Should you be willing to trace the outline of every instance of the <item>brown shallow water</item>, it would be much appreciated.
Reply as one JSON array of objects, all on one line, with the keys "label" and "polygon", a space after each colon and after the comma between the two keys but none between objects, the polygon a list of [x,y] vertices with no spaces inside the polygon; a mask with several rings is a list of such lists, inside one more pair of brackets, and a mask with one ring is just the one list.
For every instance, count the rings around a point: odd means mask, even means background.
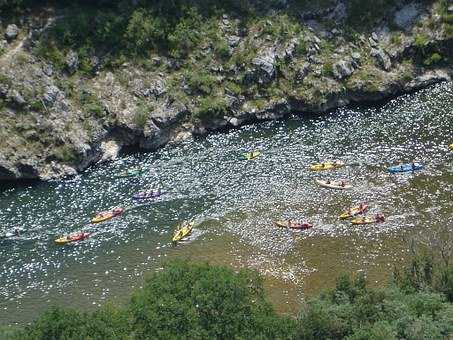
[{"label": "brown shallow water", "polygon": [[[400,97],[380,107],[343,109],[318,117],[293,118],[285,122],[269,122],[166,147],[156,153],[128,155],[115,162],[95,167],[75,178],[63,181],[0,189],[0,233],[21,225],[25,231],[19,239],[0,240],[0,324],[28,322],[51,305],[91,309],[107,301],[126,302],[132,290],[142,284],[144,276],[161,267],[165,259],[182,258],[256,270],[264,275],[267,292],[277,310],[283,313],[296,314],[303,299],[331,286],[340,272],[364,272],[371,284],[386,284],[394,265],[400,265],[407,257],[407,247],[404,239],[452,223],[453,154],[447,147],[453,140],[453,84],[442,84],[417,93]],[[363,201],[371,203],[371,213],[382,212],[388,218],[382,225],[352,226],[338,219],[338,215],[350,205]],[[170,243],[171,232],[178,221],[193,218],[199,223],[191,240],[174,248]],[[279,230],[272,226],[272,221],[283,217],[306,219],[315,224],[315,228],[302,232]],[[59,247],[52,242],[59,234],[85,229],[96,233],[92,238],[73,246]],[[122,217],[100,225],[91,225],[87,222],[94,212],[124,205],[128,210]],[[131,195],[147,187],[161,187],[167,192],[160,200],[138,205],[131,200]],[[308,171],[308,164],[327,159],[343,159],[348,166],[336,171],[316,173]],[[426,166],[421,172],[395,175],[386,172],[387,166],[416,159]],[[349,191],[334,191],[318,187],[315,178],[347,179],[355,186]],[[138,166],[147,169],[145,175],[134,178],[115,179],[115,173]],[[261,149],[264,155],[252,161],[240,161],[240,153],[254,149]]]}]

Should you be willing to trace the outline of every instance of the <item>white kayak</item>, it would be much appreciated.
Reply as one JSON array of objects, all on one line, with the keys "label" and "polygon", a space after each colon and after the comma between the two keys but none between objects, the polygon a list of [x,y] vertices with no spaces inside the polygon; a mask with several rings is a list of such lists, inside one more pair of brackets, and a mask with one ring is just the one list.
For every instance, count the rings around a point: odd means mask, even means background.
[{"label": "white kayak", "polygon": [[352,185],[345,183],[347,182],[341,181],[330,181],[315,179],[316,183],[323,187],[334,189],[348,189],[352,188]]}]

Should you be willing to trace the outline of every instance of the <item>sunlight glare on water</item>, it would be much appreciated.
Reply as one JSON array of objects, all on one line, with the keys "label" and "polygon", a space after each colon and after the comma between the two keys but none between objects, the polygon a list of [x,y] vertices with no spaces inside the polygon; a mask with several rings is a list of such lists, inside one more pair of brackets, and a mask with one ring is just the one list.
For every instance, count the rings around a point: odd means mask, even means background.
[{"label": "sunlight glare on water", "polygon": [[[0,234],[20,226],[25,230],[20,237],[0,240],[0,323],[31,321],[39,312],[52,305],[80,308],[95,307],[106,299],[126,301],[132,289],[141,286],[144,274],[160,267],[163,259],[178,257],[234,266],[254,268],[264,274],[275,291],[285,292],[272,298],[280,311],[285,311],[285,304],[292,298],[285,291],[291,287],[310,293],[332,283],[341,270],[366,271],[372,279],[383,280],[393,264],[400,262],[407,252],[401,238],[448,222],[452,209],[452,151],[447,148],[453,141],[453,91],[451,82],[395,99],[381,107],[340,109],[319,117],[295,117],[285,122],[267,122],[166,147],[156,152],[128,155],[114,162],[93,167],[83,174],[67,180],[0,189]],[[353,226],[338,219],[338,215],[351,205],[360,202],[370,202],[371,213],[382,212],[388,218],[381,225]],[[175,226],[180,220],[195,218],[198,224],[191,240],[173,248],[169,242]],[[308,220],[316,227],[301,233],[275,229],[271,222],[281,218]],[[53,241],[57,236],[85,229],[95,234],[83,242],[63,247],[55,245]],[[118,206],[126,207],[125,215],[105,223],[90,226],[89,220],[97,213]],[[386,172],[387,166],[414,161],[422,162],[426,168],[418,173],[392,175]],[[142,204],[133,203],[131,196],[141,190],[160,187],[165,193],[161,198]],[[316,161],[342,159],[347,166],[335,171],[312,172],[307,168]],[[353,185],[352,190],[338,191],[321,188],[314,182],[318,179],[345,179]],[[135,167],[147,169],[142,177],[117,178],[116,173]],[[240,153],[256,149],[263,151],[262,157],[249,161],[240,160]]]}]

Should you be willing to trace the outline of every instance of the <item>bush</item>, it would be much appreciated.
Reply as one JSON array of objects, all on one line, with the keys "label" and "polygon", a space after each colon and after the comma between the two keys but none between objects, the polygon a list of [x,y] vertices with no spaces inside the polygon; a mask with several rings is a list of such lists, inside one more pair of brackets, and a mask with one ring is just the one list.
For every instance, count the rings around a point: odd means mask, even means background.
[{"label": "bush", "polygon": [[176,262],[167,266],[164,271],[156,274],[146,283],[143,289],[134,294],[131,304],[131,309],[133,328],[138,339],[146,339],[153,338],[162,339],[181,338],[217,339],[240,338],[247,339],[259,337],[264,339],[269,338],[287,337],[290,333],[292,324],[289,320],[277,317],[265,299],[261,281],[256,274],[246,271],[242,271],[236,274],[230,269],[205,265],[189,265],[183,262]]},{"label": "bush", "polygon": [[18,332],[11,339],[31,340],[89,339],[112,340],[131,339],[128,335],[130,333],[127,315],[124,311],[108,306],[93,313],[83,313],[73,310],[67,310],[54,308],[46,312],[37,320],[33,324]]},{"label": "bush", "polygon": [[146,104],[144,103],[140,103],[135,112],[133,119],[133,123],[139,127],[143,128],[145,127],[149,117],[152,110],[152,108]]},{"label": "bush", "polygon": [[94,114],[95,116],[99,118],[103,118],[105,115],[104,107],[100,101],[96,96],[96,95],[90,92],[83,90],[82,90],[80,94],[78,99],[83,111],[86,113]]},{"label": "bush", "polygon": [[206,121],[222,117],[226,114],[227,110],[227,105],[226,101],[222,98],[216,97],[205,97],[200,100],[198,109],[194,112],[194,118],[202,121]]},{"label": "bush", "polygon": [[142,289],[135,291],[128,308],[120,309],[107,306],[93,313],[82,313],[72,310],[53,309],[45,313],[32,324],[16,334],[12,339],[29,340],[91,339],[96,340],[125,339],[288,339],[293,337],[296,323],[289,318],[277,316],[265,298],[261,279],[253,272],[242,270],[238,274],[227,268],[192,264],[177,261],[166,265],[163,271],[156,273],[147,280]]},{"label": "bush", "polygon": [[309,302],[301,312],[297,334],[297,338],[304,339],[425,339],[439,339],[453,331],[453,305],[445,302],[445,296],[439,293],[414,290],[403,290],[395,286],[390,286],[383,289],[371,289],[366,287],[363,279],[350,280],[346,276],[339,279],[335,289]]},{"label": "bush", "polygon": [[333,66],[332,62],[326,62],[322,67],[322,75],[326,77],[332,77],[334,74],[333,70]]},{"label": "bush", "polygon": [[391,7],[395,5],[396,0],[376,0],[372,1],[354,0],[348,0],[348,16],[347,20],[349,24],[358,29],[362,29],[370,27],[375,23],[381,19]]},{"label": "bush", "polygon": [[165,43],[166,39],[166,31],[168,30],[167,25],[163,18],[154,15],[151,11],[144,9],[137,9],[132,15],[128,23],[125,36],[128,41],[129,48],[138,54],[144,54],[148,49],[155,48]]},{"label": "bush", "polygon": [[226,59],[230,57],[231,55],[230,47],[226,41],[225,39],[221,38],[217,40],[216,40],[214,44],[214,51],[216,54],[218,56],[223,59]]},{"label": "bush", "polygon": [[424,63],[425,66],[429,66],[437,64],[442,61],[442,56],[438,53],[433,53],[430,57],[426,58],[423,63]]},{"label": "bush", "polygon": [[65,144],[65,145],[57,147],[54,148],[52,154],[53,152],[53,155],[56,159],[65,163],[75,163],[78,161],[79,157],[73,147]]},{"label": "bush", "polygon": [[422,49],[424,49],[428,44],[429,40],[427,36],[422,34],[417,34],[415,37],[414,44],[417,48]]},{"label": "bush", "polygon": [[184,75],[187,85],[192,93],[207,94],[211,94],[216,81],[215,77],[208,72],[204,70],[189,70],[191,71],[186,71]]},{"label": "bush", "polygon": [[298,56],[305,56],[307,53],[308,52],[307,45],[306,41],[304,39],[300,38],[298,41],[298,42],[295,49],[295,55]]}]

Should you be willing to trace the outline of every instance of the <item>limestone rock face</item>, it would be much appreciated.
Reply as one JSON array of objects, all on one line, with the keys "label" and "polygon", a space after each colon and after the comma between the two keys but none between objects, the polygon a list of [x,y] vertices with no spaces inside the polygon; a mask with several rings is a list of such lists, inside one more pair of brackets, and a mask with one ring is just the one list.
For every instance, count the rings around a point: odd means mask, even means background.
[{"label": "limestone rock face", "polygon": [[67,54],[66,59],[66,63],[67,69],[69,73],[73,73],[77,71],[79,64],[79,60],[77,52],[71,51]]},{"label": "limestone rock face", "polygon": [[355,68],[353,62],[350,60],[342,60],[333,64],[333,71],[335,78],[340,80],[349,76],[353,73]]},{"label": "limestone rock face", "polygon": [[5,38],[9,41],[16,39],[19,33],[19,28],[14,24],[9,24],[6,29],[5,32]]},{"label": "limestone rock face", "polygon": [[388,71],[391,69],[392,65],[391,61],[389,57],[382,49],[377,49],[375,48],[371,50],[371,55],[375,58],[378,63],[380,67],[386,71]]},{"label": "limestone rock face", "polygon": [[[453,71],[445,61],[428,67],[414,57],[418,50],[415,41],[417,35],[425,37],[428,45],[445,57],[451,54],[451,40],[439,26],[441,19],[426,2],[413,3],[401,2],[371,28],[372,34],[358,33],[351,36],[348,27],[348,0],[332,0],[328,8],[317,8],[318,2],[302,13],[282,18],[279,7],[290,9],[294,1],[278,0],[279,8],[273,8],[256,22],[249,24],[230,14],[218,18],[216,38],[206,36],[183,58],[155,49],[146,60],[115,58],[108,46],[94,47],[87,57],[63,46],[57,59],[36,54],[38,40],[46,38],[56,21],[66,19],[47,12],[50,18],[23,18],[19,27],[9,24],[0,40],[0,180],[33,179],[52,179],[76,174],[93,164],[116,159],[123,148],[130,147],[154,150],[168,143],[177,143],[193,136],[265,120],[282,119],[294,114],[320,113],[353,103],[379,101],[443,81],[449,81]],[[390,28],[394,25],[401,27],[396,31]]]}]

